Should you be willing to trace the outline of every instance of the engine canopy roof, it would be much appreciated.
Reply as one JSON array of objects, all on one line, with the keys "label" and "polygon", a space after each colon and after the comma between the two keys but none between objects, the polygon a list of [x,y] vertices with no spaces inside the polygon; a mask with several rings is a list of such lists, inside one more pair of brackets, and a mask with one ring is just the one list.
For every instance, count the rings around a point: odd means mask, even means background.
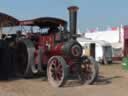
[{"label": "engine canopy roof", "polygon": [[20,25],[27,26],[38,26],[42,28],[51,27],[56,27],[60,25],[65,26],[67,25],[67,22],[64,20],[58,18],[48,17],[39,17],[41,18],[31,19],[33,20],[28,20],[20,21]]}]

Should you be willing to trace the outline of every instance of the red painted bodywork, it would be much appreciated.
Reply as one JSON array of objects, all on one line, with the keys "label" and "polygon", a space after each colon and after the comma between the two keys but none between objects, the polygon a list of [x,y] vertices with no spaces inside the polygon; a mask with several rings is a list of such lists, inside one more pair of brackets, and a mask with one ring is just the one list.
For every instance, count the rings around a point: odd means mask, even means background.
[{"label": "red painted bodywork", "polygon": [[[49,57],[56,56],[63,56],[64,59],[65,57],[66,62],[70,67],[70,72],[73,73],[76,69],[76,67],[74,63],[73,59],[69,58],[71,57],[64,56],[63,49],[62,51],[64,43],[65,42],[62,42],[56,43],[55,40],[56,33],[52,32],[51,33],[51,34],[41,36],[41,34],[38,38],[40,39],[38,39],[38,43],[37,46],[38,44],[38,49],[36,51],[40,48],[42,49],[42,64],[47,64],[49,59],[51,58]],[[48,45],[50,45],[50,48],[48,48]],[[36,61],[36,58],[35,59]]]},{"label": "red painted bodywork", "polygon": [[61,56],[63,55],[62,46],[63,48],[63,42],[56,44],[55,43],[55,33],[50,32],[52,33],[50,34],[41,36],[40,34],[38,42],[38,48],[42,48],[43,53],[41,54],[43,54],[42,59],[43,64],[47,64],[48,61],[50,57],[54,56],[54,55],[58,56],[56,55]]},{"label": "red painted bodywork", "polygon": [[[44,27],[48,28],[47,27],[49,28],[48,31],[47,33],[43,34],[40,32],[38,35],[38,32],[33,32],[35,33],[31,32],[26,34],[26,37],[32,41],[34,45],[36,50],[35,51],[34,57],[35,63],[36,64],[38,64],[39,60],[38,58],[40,51],[39,53],[40,48],[42,50],[41,57],[42,59],[41,60],[42,62],[40,63],[44,65],[48,64],[49,59],[53,56],[62,56],[65,60],[66,62],[69,66],[71,70],[70,69],[71,73],[76,68],[75,63],[77,63],[76,60],[75,60],[70,56],[72,55],[67,55],[70,50],[69,48],[69,51],[67,47],[68,52],[66,51],[68,53],[64,53],[65,51],[64,52],[64,47],[65,43],[68,43],[69,42],[71,38],[65,39],[68,41],[61,40],[62,38],[61,37],[62,33],[64,34],[62,35],[66,35],[64,33],[66,33],[68,31],[64,32],[64,30],[61,34],[57,34],[61,31],[56,31],[55,32],[57,26],[57,29],[59,25],[63,26],[63,28],[67,28],[67,22],[60,19],[54,18],[37,18],[39,19],[29,20],[21,21],[20,24],[22,26],[29,26],[34,27],[32,26],[37,26],[41,29],[46,28]],[[36,40],[32,40],[32,39],[34,35],[35,39],[36,37]],[[80,59],[81,55],[80,56],[76,59]],[[49,30],[50,29],[55,30],[53,31]],[[68,46],[73,46],[69,44]],[[59,42],[56,40],[60,40],[60,41]],[[80,46],[81,50],[83,49]],[[75,49],[74,51],[76,52]],[[71,33],[70,34],[71,36]]]},{"label": "red painted bodywork", "polygon": [[124,56],[128,56],[128,26],[124,26]]}]

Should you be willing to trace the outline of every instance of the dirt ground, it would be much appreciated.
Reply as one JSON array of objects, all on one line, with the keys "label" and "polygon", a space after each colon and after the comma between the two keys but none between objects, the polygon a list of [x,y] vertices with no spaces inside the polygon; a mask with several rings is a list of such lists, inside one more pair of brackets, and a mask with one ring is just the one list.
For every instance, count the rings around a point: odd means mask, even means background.
[{"label": "dirt ground", "polygon": [[0,81],[0,96],[128,96],[128,71],[123,70],[121,64],[112,64],[110,65],[104,65],[100,66],[100,71],[99,78],[95,84],[93,85],[81,85],[77,82],[73,81],[65,85],[64,87],[60,88],[54,88],[46,81],[42,81],[41,78],[35,79],[31,79],[27,80],[23,79],[18,80],[6,81]]}]

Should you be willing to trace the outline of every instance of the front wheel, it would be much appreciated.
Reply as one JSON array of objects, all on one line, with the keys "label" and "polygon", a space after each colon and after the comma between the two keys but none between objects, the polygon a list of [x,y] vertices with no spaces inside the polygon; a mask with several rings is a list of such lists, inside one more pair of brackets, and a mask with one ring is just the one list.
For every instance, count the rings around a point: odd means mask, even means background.
[{"label": "front wheel", "polygon": [[48,62],[47,72],[48,80],[51,85],[55,87],[60,87],[64,85],[66,81],[68,73],[68,64],[67,66],[66,62],[63,57],[59,56],[52,56]]},{"label": "front wheel", "polygon": [[99,67],[98,69],[98,64],[93,57],[83,57],[82,60],[82,62],[79,66],[79,76],[78,74],[81,83],[84,84],[89,84],[87,85],[92,84],[95,82],[95,81],[98,75],[98,71]]}]

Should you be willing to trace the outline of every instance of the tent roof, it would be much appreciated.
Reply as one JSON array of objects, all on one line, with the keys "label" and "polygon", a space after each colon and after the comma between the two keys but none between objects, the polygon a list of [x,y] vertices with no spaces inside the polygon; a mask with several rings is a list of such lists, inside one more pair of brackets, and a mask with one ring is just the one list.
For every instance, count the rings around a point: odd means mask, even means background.
[{"label": "tent roof", "polygon": [[76,39],[80,42],[87,43],[94,43],[104,46],[108,46],[112,45],[108,42],[103,40],[92,40],[84,37],[80,37]]},{"label": "tent roof", "polygon": [[15,26],[19,24],[19,20],[14,17],[11,16],[4,13],[1,13],[0,11],[0,27],[4,27]]},{"label": "tent roof", "polygon": [[123,45],[120,43],[113,43],[111,44],[113,48],[118,49],[122,48]]}]

